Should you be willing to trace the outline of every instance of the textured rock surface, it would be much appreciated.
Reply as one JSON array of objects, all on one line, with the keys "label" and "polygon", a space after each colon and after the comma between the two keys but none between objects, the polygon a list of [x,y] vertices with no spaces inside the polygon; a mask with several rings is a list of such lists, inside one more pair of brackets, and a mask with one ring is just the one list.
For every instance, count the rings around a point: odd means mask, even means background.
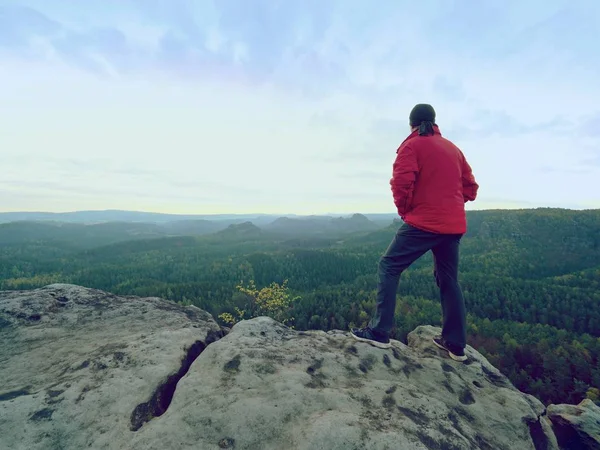
[{"label": "textured rock surface", "polygon": [[383,350],[355,341],[344,332],[294,332],[267,318],[259,318],[237,324],[228,336],[208,347],[195,362],[180,383],[170,408],[164,415],[147,423],[133,438],[134,447],[147,449],[186,448],[284,449],[412,449],[535,449],[532,434],[536,437],[538,448],[557,448],[552,435],[546,436],[538,419],[544,408],[540,402],[518,391],[478,353],[469,348],[469,364],[455,363],[434,347],[430,339],[438,329],[421,326],[409,336],[409,347],[396,341],[393,349]]},{"label": "textured rock surface", "polygon": [[182,307],[162,299],[121,297],[72,285],[54,285],[34,291],[0,293],[0,449],[223,449],[417,449],[519,449],[552,450],[558,448],[541,402],[520,392],[481,355],[469,347],[467,364],[453,362],[430,341],[439,329],[425,325],[409,335],[408,346],[394,340],[392,349],[384,350],[354,341],[346,332],[297,332],[264,317],[238,323],[226,337],[208,314],[194,307]]},{"label": "textured rock surface", "polygon": [[587,398],[578,405],[550,405],[547,410],[547,414],[554,426],[555,432],[561,446],[566,449],[577,449],[582,448],[600,450],[600,408]]},{"label": "textured rock surface", "polygon": [[[169,385],[154,392],[181,369],[190,349],[192,353],[200,351],[205,343],[218,336],[219,328],[210,315],[195,307],[184,308],[160,299],[139,299],[119,297],[102,292],[69,285],[53,285],[42,289],[24,292],[0,292],[0,449],[40,449],[127,448],[132,437],[132,412],[136,410],[134,422],[140,423],[145,418],[152,416],[169,398]],[[137,406],[147,402],[155,396],[150,408]]]}]

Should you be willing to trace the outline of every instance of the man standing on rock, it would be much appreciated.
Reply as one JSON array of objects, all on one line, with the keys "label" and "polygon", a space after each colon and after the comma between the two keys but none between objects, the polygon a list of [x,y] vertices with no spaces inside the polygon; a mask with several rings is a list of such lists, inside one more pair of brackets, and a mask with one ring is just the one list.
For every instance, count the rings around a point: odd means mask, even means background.
[{"label": "man standing on rock", "polygon": [[378,271],[379,279],[377,297],[376,313],[366,328],[351,330],[354,338],[382,348],[390,348],[389,335],[393,327],[397,290],[401,273],[425,253],[431,250],[434,258],[434,274],[440,291],[443,320],[442,334],[434,339],[435,344],[448,352],[451,358],[458,361],[466,360],[464,349],[466,345],[466,314],[463,296],[458,281],[459,247],[460,241],[466,230],[465,202],[475,200],[479,186],[475,180],[471,168],[461,150],[450,141],[442,137],[439,127],[435,123],[435,112],[432,106],[427,104],[417,104],[411,112],[409,119],[411,133],[397,150],[397,157],[393,165],[393,176],[390,183],[395,205],[404,223],[399,229],[384,255],[380,259]]}]

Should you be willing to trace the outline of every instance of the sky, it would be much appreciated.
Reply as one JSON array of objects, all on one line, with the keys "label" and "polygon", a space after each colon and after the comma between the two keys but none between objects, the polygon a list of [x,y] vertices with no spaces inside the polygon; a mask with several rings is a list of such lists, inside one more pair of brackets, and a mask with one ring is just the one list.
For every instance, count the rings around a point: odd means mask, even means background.
[{"label": "sky", "polygon": [[67,2],[56,0],[0,0],[0,211],[51,211],[119,209],[188,214],[235,213],[315,214],[395,212],[389,182],[397,148],[409,133],[408,114],[416,102],[433,104],[441,132],[463,150],[480,185],[479,198],[468,209],[551,207],[600,208],[600,2],[596,0],[561,1],[377,0],[93,0]]}]

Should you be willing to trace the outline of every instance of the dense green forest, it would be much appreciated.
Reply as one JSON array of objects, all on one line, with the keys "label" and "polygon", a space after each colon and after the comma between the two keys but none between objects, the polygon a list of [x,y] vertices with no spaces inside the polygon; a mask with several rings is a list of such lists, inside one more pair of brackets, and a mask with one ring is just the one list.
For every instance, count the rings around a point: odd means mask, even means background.
[{"label": "dense green forest", "polygon": [[[286,281],[296,300],[288,313],[296,329],[340,329],[365,325],[374,309],[377,263],[400,223],[379,223],[358,215],[344,220],[288,219],[262,225],[234,220],[227,228],[202,221],[202,233],[197,233],[199,223],[175,226],[125,222],[93,225],[26,222],[0,224],[0,289],[29,289],[57,282],[72,283],[127,295],[158,296],[203,308],[217,317],[223,312],[235,313],[235,308],[253,309],[249,298],[235,287],[253,280],[258,288]],[[587,396],[600,402],[600,210],[576,211],[553,209],[475,211],[468,214],[469,230],[461,245],[461,281],[468,310],[469,342],[509,377],[516,386],[547,403],[576,403]],[[401,276],[394,337],[401,340],[419,324],[440,325],[440,308],[430,255],[426,255]]]}]

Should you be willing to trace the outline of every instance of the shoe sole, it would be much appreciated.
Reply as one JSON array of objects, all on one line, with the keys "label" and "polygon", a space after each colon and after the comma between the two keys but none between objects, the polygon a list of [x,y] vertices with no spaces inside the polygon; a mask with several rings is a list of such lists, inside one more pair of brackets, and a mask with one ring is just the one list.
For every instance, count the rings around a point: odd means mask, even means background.
[{"label": "shoe sole", "polygon": [[382,343],[377,341],[369,340],[371,339],[362,338],[357,336],[352,333],[350,333],[355,340],[362,342],[368,343],[376,347],[383,349],[388,349],[392,347],[391,342],[386,344],[387,343]]},{"label": "shoe sole", "polygon": [[454,354],[449,350],[434,340],[432,338],[433,343],[439,348],[447,352],[451,358],[452,359],[459,362],[463,362],[467,360],[467,356],[466,355],[462,356],[456,355]]}]

